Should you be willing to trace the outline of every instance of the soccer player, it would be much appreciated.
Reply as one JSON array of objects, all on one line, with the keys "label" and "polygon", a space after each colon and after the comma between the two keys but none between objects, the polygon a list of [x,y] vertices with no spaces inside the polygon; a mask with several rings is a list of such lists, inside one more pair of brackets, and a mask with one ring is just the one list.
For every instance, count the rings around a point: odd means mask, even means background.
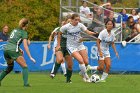
[{"label": "soccer player", "polygon": [[[108,20],[105,24],[105,26],[106,28],[100,32],[97,40],[97,44],[99,57],[99,62],[98,60],[99,66],[94,66],[89,68],[92,70],[96,70],[103,71],[103,74],[102,74],[100,82],[105,82],[106,79],[110,70],[111,60],[110,58],[109,45],[112,45],[112,49],[113,48],[115,53],[118,58],[119,58],[118,52],[116,51],[115,42],[114,44],[115,39],[115,35],[112,31],[112,30],[114,26],[114,22],[112,20]],[[104,67],[105,65],[105,69]]]},{"label": "soccer player", "polygon": [[[86,72],[86,68],[85,63],[88,63],[88,57],[86,49],[84,45],[83,46],[83,42],[79,42],[79,41],[81,38],[81,31],[85,31],[86,33],[90,35],[94,35],[95,33],[88,30],[87,29],[83,24],[79,22],[80,20],[80,18],[78,14],[72,14],[71,18],[71,22],[69,23],[68,23],[60,28],[60,34],[59,32],[58,38],[58,42],[60,42],[62,39],[60,41],[59,35],[61,36],[62,35],[66,33],[67,35],[67,48],[72,57],[73,57],[78,60],[80,69],[81,70],[81,74],[83,78],[84,81],[88,82],[90,81],[88,76]],[[60,47],[59,43],[58,43],[57,47],[59,49]]]},{"label": "soccer player", "polygon": [[[67,69],[66,74],[67,72],[66,77],[66,83],[72,83],[71,79],[72,73],[72,69],[73,63],[72,58],[69,54],[66,48],[66,43],[67,39],[66,34],[64,34],[60,37],[60,35],[58,34],[57,38],[58,37],[62,39],[61,40],[61,41],[62,42],[58,42],[58,38],[57,39],[57,45],[59,43],[60,47],[58,49],[56,45],[55,49],[56,57],[57,59],[54,66],[54,71],[49,75],[53,78],[54,78],[59,68],[61,63],[64,62],[64,58],[67,63]],[[62,22],[62,25],[66,25],[65,24],[70,22],[71,21],[69,17],[65,19],[66,20]],[[59,33],[61,31],[57,32]]]},{"label": "soccer player", "polygon": [[23,56],[22,57],[23,53],[22,49],[19,48],[21,47],[19,47],[23,41],[23,45],[25,49],[25,50],[31,61],[33,61],[34,64],[36,62],[34,58],[32,58],[32,57],[29,50],[27,40],[28,36],[26,30],[26,29],[28,26],[29,20],[25,18],[22,18],[19,22],[19,27],[15,29],[11,32],[10,38],[7,44],[6,46],[5,44],[4,51],[4,56],[7,62],[7,66],[8,65],[6,69],[5,70],[1,72],[0,77],[0,85],[1,83],[1,82],[7,74],[11,72],[13,69],[14,65],[14,61],[15,61],[22,67],[23,71],[22,70],[24,85],[24,87],[30,87],[30,84],[28,82],[28,68],[25,60]]},{"label": "soccer player", "polygon": [[[54,54],[57,54],[55,52],[55,48],[57,44],[57,33],[60,27],[58,27],[54,29],[49,38],[48,46],[47,46],[49,50],[51,47],[51,42],[54,37],[53,50]],[[66,76],[66,69],[64,59],[61,64],[61,66],[64,76]],[[51,76],[53,74],[55,65],[54,63],[52,70],[51,71]],[[56,55],[56,60],[58,60],[58,57]]]}]

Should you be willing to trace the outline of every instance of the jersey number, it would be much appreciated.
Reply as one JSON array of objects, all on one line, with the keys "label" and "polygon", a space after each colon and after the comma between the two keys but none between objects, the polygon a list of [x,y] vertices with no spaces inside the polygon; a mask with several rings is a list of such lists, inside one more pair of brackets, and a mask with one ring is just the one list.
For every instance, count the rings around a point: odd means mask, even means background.
[{"label": "jersey number", "polygon": [[11,33],[10,38],[13,38],[15,33],[18,31],[16,30],[15,30]]}]

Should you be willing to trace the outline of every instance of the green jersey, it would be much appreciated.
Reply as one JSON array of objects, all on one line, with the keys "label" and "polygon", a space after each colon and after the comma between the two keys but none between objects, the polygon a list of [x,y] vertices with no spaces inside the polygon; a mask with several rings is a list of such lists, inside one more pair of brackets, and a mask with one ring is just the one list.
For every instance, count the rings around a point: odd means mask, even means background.
[{"label": "green jersey", "polygon": [[23,40],[23,39],[27,39],[28,38],[27,33],[26,31],[19,28],[15,29],[11,32],[9,41],[8,42],[6,46],[5,44],[4,50],[7,50],[19,52],[19,47]]}]

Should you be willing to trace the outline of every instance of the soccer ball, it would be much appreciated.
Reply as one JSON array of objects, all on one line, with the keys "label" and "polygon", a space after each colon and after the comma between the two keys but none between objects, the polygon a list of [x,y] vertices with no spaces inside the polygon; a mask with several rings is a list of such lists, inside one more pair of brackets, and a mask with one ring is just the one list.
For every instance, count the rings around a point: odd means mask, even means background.
[{"label": "soccer ball", "polygon": [[122,46],[125,47],[126,45],[126,41],[122,41]]},{"label": "soccer ball", "polygon": [[100,77],[96,74],[92,74],[94,75],[91,75],[90,80],[91,82],[96,83],[100,81]]}]

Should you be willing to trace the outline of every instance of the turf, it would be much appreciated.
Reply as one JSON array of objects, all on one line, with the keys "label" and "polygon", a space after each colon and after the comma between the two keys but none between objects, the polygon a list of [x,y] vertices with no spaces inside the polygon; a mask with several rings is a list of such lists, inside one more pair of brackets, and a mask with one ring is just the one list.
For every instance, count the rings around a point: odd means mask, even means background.
[{"label": "turf", "polygon": [[2,82],[2,86],[0,86],[0,93],[140,93],[140,75],[109,75],[107,82],[103,83],[86,83],[82,81],[82,79],[77,73],[73,74],[72,78],[72,82],[74,83],[69,84],[65,83],[65,78],[63,75],[59,74],[53,79],[50,78],[48,73],[29,73],[29,80],[32,86],[33,87],[23,87],[22,74],[18,74],[10,73]]}]

